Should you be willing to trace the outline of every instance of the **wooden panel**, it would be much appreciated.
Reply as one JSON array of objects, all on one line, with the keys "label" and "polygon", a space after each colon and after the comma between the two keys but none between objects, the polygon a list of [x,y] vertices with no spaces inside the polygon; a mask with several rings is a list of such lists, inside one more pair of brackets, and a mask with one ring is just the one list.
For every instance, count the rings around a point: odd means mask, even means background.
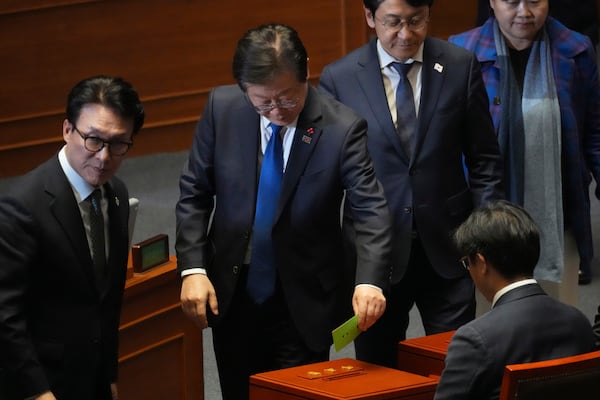
[{"label": "wooden panel", "polygon": [[42,9],[85,3],[93,2],[102,0],[3,0],[0,4],[0,14],[4,14],[28,12]]},{"label": "wooden panel", "polygon": [[161,400],[165,399],[184,400],[199,400],[204,398],[203,375],[202,332],[185,317],[180,307],[179,296],[180,281],[175,272],[176,259],[172,256],[169,263],[154,268],[144,273],[134,274],[127,280],[126,285],[121,316],[119,358],[119,387],[120,397],[130,399]]},{"label": "wooden panel", "polygon": [[75,0],[18,1],[12,0],[0,4],[0,60],[11,60],[0,64],[0,178],[23,173],[56,152],[62,143],[61,126],[64,115],[65,99],[71,87],[82,78],[101,73],[120,75],[132,82],[138,91],[147,110],[147,121],[132,151],[132,156],[161,151],[179,151],[189,147],[195,122],[201,113],[208,91],[214,86],[233,82],[231,74],[231,58],[239,37],[247,30],[262,23],[274,21],[290,24],[298,30],[309,52],[312,78],[316,80],[325,64],[364,42],[366,32],[360,3],[352,0],[288,2],[279,2],[275,8],[271,0],[244,1],[136,0],[109,1]]},{"label": "wooden panel", "polygon": [[430,20],[429,35],[445,39],[452,34],[459,33],[471,29],[475,27],[477,12],[477,0],[435,0],[431,9]]},{"label": "wooden panel", "polygon": [[[202,111],[207,94],[211,87],[234,82],[231,75],[231,60],[237,41],[246,30],[266,22],[283,22],[297,29],[309,53],[312,83],[316,82],[324,66],[366,42],[370,32],[365,22],[362,2],[355,0],[307,0],[300,2],[278,2],[275,8],[272,0],[201,1],[197,0],[130,0],[112,1],[88,0],[7,0],[0,5],[0,81],[0,178],[20,174],[32,168],[58,150],[62,142],[61,129],[67,93],[79,79],[102,73],[122,76],[133,83],[147,109],[147,121],[132,151],[132,156],[162,151],[180,151],[189,147],[195,122]],[[436,0],[432,10],[431,34],[442,37],[471,27],[475,18],[475,0]]]},{"label": "wooden panel", "polygon": [[168,339],[149,348],[121,360],[119,368],[121,376],[127,377],[127,379],[121,379],[119,385],[119,397],[126,399],[160,400],[167,399],[185,399],[183,383],[184,370],[183,366],[184,350],[183,336],[177,336]]}]

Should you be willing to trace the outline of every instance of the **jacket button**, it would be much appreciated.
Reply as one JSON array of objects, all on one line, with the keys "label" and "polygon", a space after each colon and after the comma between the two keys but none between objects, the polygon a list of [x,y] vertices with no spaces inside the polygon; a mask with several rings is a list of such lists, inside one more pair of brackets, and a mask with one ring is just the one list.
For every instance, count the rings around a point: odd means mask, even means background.
[{"label": "jacket button", "polygon": [[404,210],[404,212],[408,214],[412,213],[413,210],[412,207],[405,207]]},{"label": "jacket button", "polygon": [[234,265],[232,269],[233,273],[233,274],[237,275],[239,272],[239,266],[235,265],[235,267]]}]

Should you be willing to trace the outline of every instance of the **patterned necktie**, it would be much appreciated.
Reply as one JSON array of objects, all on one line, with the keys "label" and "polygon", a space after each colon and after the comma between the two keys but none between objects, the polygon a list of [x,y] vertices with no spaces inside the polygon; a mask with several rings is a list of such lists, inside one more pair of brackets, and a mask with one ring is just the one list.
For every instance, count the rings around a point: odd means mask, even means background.
[{"label": "patterned necktie", "polygon": [[274,251],[272,240],[272,230],[283,174],[283,160],[282,141],[280,135],[282,127],[271,123],[272,134],[266,148],[262,163],[258,191],[253,232],[252,254],[247,283],[247,291],[250,296],[257,304],[261,304],[274,294],[276,275]]},{"label": "patterned necktie", "polygon": [[95,189],[89,197],[87,198],[91,205],[89,214],[90,232],[90,238],[92,246],[92,258],[94,266],[94,270],[96,277],[98,283],[102,285],[104,280],[106,268],[105,238],[104,225],[104,220],[101,205],[102,194],[100,189]]},{"label": "patterned necktie", "polygon": [[411,157],[412,149],[412,144],[416,129],[417,124],[413,93],[411,85],[408,79],[407,75],[414,63],[408,64],[393,62],[392,66],[399,72],[400,78],[397,88],[396,93],[397,125],[397,131],[403,148],[409,158]]}]

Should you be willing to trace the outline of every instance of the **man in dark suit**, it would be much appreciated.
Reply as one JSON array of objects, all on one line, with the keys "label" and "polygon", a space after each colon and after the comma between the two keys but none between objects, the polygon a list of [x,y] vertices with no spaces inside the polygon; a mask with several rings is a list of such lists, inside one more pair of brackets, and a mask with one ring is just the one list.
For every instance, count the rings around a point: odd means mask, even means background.
[{"label": "man in dark suit", "polygon": [[62,132],[65,145],[57,154],[29,173],[15,180],[8,192],[0,195],[0,398],[7,400],[37,399],[44,400],[115,400],[117,396],[118,331],[121,302],[125,281],[128,247],[128,193],[123,183],[113,176],[133,142],[133,137],[143,125],[144,112],[137,94],[130,84],[119,78],[98,76],[81,81],[70,91]]},{"label": "man in dark suit", "polygon": [[[498,147],[488,109],[488,102],[478,63],[472,54],[438,39],[426,37],[432,0],[364,0],[366,23],[377,32],[377,37],[366,45],[325,67],[320,80],[320,87],[359,113],[368,123],[368,148],[374,163],[376,174],[383,186],[393,220],[392,285],[385,313],[374,326],[355,340],[356,355],[359,359],[392,367],[396,366],[397,343],[404,339],[411,307],[417,305],[427,334],[453,330],[475,317],[474,286],[468,274],[459,266],[458,255],[451,242],[451,233],[469,214],[473,208],[502,195],[502,170]],[[403,79],[410,86],[411,94],[408,100],[398,97]],[[405,79],[397,70],[400,67],[410,67]],[[404,115],[408,108],[413,108],[412,115]],[[463,167],[463,160],[469,173],[467,178]],[[352,221],[352,213],[346,213],[346,218]]]},{"label": "man in dark suit", "polygon": [[[358,326],[365,331],[383,312],[386,303],[382,291],[389,281],[390,219],[386,203],[366,148],[366,122],[345,106],[327,96],[320,95],[308,82],[307,53],[296,32],[288,26],[271,24],[248,31],[239,41],[233,60],[233,73],[238,85],[218,87],[211,92],[195,133],[193,145],[180,179],[181,194],[177,207],[177,246],[178,272],[183,276],[181,296],[183,310],[202,328],[211,325],[222,393],[225,400],[248,398],[248,378],[251,374],[328,359],[333,329],[354,313],[358,316]],[[340,222],[340,209],[344,194],[355,218],[357,264],[351,267],[344,262],[343,243]],[[275,194],[271,204],[264,205],[268,195]],[[277,190],[273,176],[280,176]],[[270,213],[269,220],[264,224],[264,216]],[[264,183],[271,183],[268,192]],[[280,164],[274,169],[273,160]]]},{"label": "man in dark suit", "polygon": [[593,334],[589,319],[575,308],[549,297],[532,277],[540,252],[540,236],[538,228],[531,217],[523,208],[505,201],[498,201],[474,211],[468,219],[459,227],[454,236],[457,247],[464,256],[461,261],[470,274],[477,288],[492,305],[492,309],[481,317],[459,328],[453,337],[449,346],[442,375],[436,391],[435,400],[465,399],[490,400],[498,398],[505,365],[540,361],[576,355],[595,350]]}]

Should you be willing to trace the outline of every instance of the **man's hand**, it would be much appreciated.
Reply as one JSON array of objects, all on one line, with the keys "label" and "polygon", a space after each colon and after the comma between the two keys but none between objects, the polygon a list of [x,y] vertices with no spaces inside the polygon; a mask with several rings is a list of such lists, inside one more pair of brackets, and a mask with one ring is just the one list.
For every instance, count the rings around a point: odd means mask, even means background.
[{"label": "man's hand", "polygon": [[118,400],[118,393],[117,384],[115,383],[111,383],[110,388],[111,390],[111,394],[112,400]]},{"label": "man's hand", "polygon": [[366,285],[359,285],[355,287],[352,303],[354,312],[358,317],[358,326],[362,331],[366,331],[371,326],[379,319],[385,310],[386,304],[386,300],[384,295],[379,289]]},{"label": "man's hand", "polygon": [[48,391],[39,396],[35,397],[35,400],[57,400],[55,396],[54,396],[52,392]]},{"label": "man's hand", "polygon": [[180,298],[183,310],[186,315],[193,320],[196,325],[202,329],[206,328],[208,325],[206,307],[208,303],[213,314],[218,315],[218,304],[216,294],[212,284],[206,275],[202,274],[187,275],[183,278]]}]

